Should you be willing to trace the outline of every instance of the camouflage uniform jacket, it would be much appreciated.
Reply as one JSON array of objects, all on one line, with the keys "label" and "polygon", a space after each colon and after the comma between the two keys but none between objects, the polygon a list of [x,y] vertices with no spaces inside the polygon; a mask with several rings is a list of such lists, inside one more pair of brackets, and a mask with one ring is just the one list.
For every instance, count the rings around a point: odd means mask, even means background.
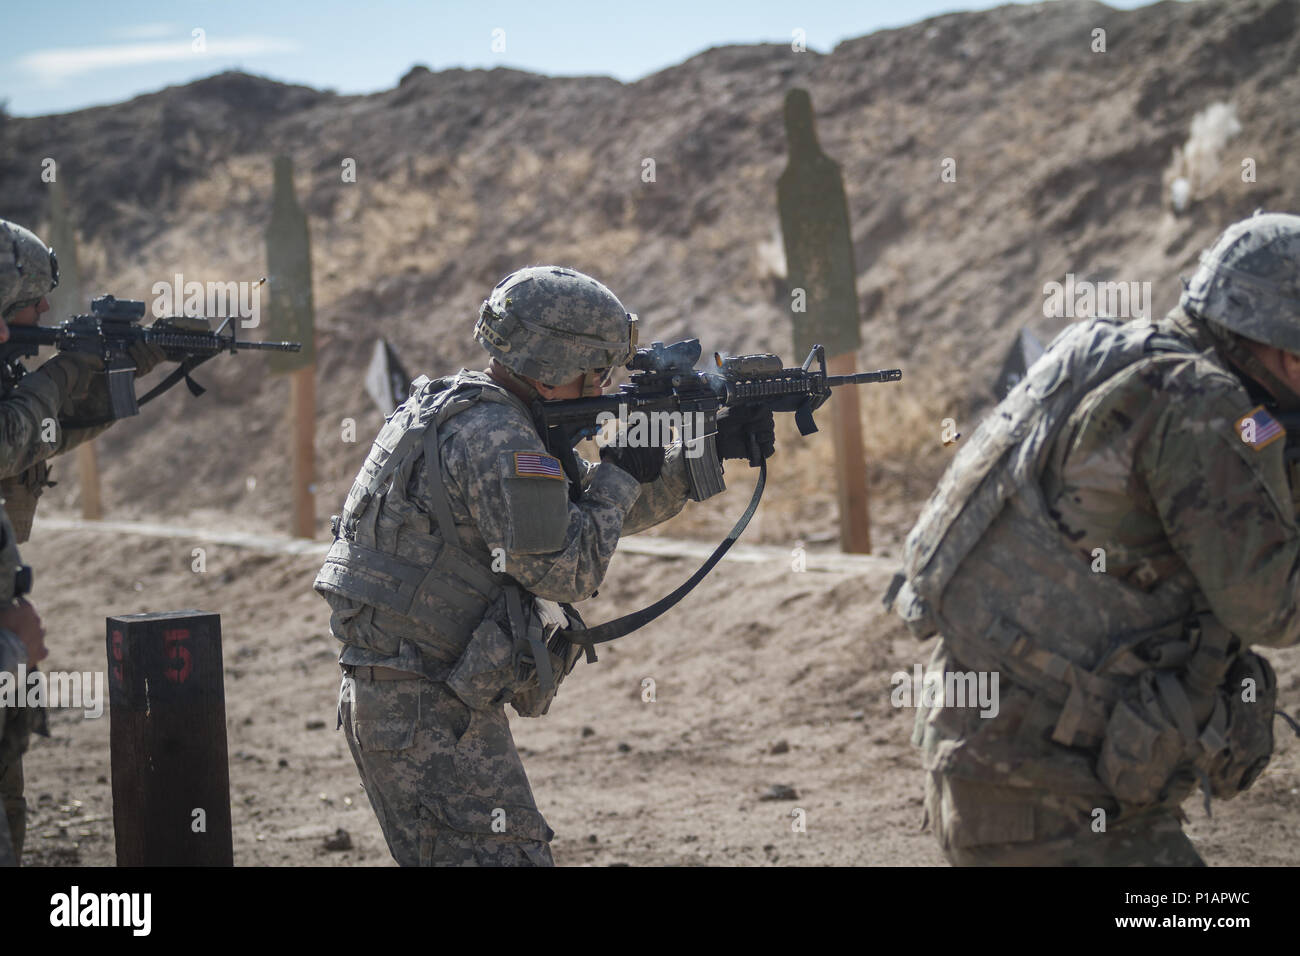
[{"label": "camouflage uniform jacket", "polygon": [[[1200,325],[1175,308],[1154,330],[1186,345],[1184,351],[1150,351],[1091,389],[1068,411],[1063,426],[1048,447],[1038,483],[1047,516],[1035,526],[1020,524],[1017,536],[996,537],[1016,511],[1030,512],[1016,496],[984,536],[994,553],[964,583],[959,572],[942,600],[950,609],[945,634],[957,629],[958,618],[1012,617],[1035,646],[1054,649],[1059,658],[1092,670],[1126,631],[1170,622],[1181,635],[1180,619],[1208,611],[1245,644],[1289,646],[1300,640],[1297,588],[1300,584],[1300,545],[1281,437],[1260,417],[1258,442],[1243,441],[1242,426],[1263,397],[1220,357]],[[1095,746],[1061,746],[1050,738],[1061,708],[1003,673],[998,716],[987,720],[974,708],[932,707],[919,710],[914,740],[922,747],[927,769],[962,778],[1076,795],[1083,810],[1107,792],[1095,774]],[[981,668],[981,662],[953,654],[954,635],[937,646],[930,670]],[[1145,335],[1141,323],[1129,324],[1130,335]],[[984,420],[995,429],[1001,407]]]},{"label": "camouflage uniform jacket", "polygon": [[67,430],[55,423],[60,417],[98,419],[108,413],[108,395],[104,376],[95,376],[89,394],[76,402],[66,402],[55,381],[39,368],[25,374],[0,397],[0,492],[20,543],[28,540],[38,499],[50,482],[48,459],[71,449],[103,432],[109,425]]},{"label": "camouflage uniform jacket", "polygon": [[[45,709],[20,705],[9,707],[0,701],[0,867],[17,866],[21,855],[25,824],[25,805],[22,795],[22,758],[28,747],[32,731],[48,735]],[[7,606],[13,598],[12,586],[21,561],[13,529],[2,506],[0,508],[0,605]],[[11,675],[16,694],[25,696],[27,689],[17,683],[19,667],[29,663],[26,647],[16,633],[0,628],[0,673]]]},{"label": "camouflage uniform jacket", "polygon": [[[583,495],[572,502],[567,477],[521,477],[517,455],[547,457],[546,447],[525,405],[483,373],[461,370],[456,382],[493,389],[508,401],[478,401],[437,428],[442,485],[466,560],[496,573],[499,580],[516,582],[531,595],[559,602],[577,602],[591,597],[603,578],[620,536],[646,529],[679,513],[687,499],[687,478],[680,444],[668,449],[660,479],[645,485],[612,464],[591,465],[581,459]],[[382,666],[438,677],[439,667],[454,663],[464,644],[446,645],[418,621],[331,591],[318,580],[317,587],[332,607],[331,631],[345,645],[339,662],[346,665]],[[408,529],[429,528],[437,511],[428,491],[427,456],[419,456],[405,483],[404,496],[387,495],[375,523],[376,548],[416,561],[421,555]],[[505,630],[509,624],[499,604],[489,610]]]}]

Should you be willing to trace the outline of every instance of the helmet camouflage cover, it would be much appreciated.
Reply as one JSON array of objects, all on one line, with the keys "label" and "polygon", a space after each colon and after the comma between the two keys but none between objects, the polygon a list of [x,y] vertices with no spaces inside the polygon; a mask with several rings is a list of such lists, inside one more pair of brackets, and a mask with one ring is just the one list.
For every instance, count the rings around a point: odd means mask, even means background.
[{"label": "helmet camouflage cover", "polygon": [[0,220],[0,280],[0,316],[7,316],[17,309],[38,301],[57,286],[59,278],[57,260],[53,252],[33,233],[21,226],[5,220]]},{"label": "helmet camouflage cover", "polygon": [[1200,265],[1181,296],[1182,307],[1206,321],[1254,341],[1300,354],[1300,216],[1277,213],[1259,213],[1231,225],[1200,258]]},{"label": "helmet camouflage cover", "polygon": [[3,304],[8,302],[12,293],[20,284],[21,276],[17,268],[17,264],[12,243],[0,242],[0,314],[5,311]]},{"label": "helmet camouflage cover", "polygon": [[561,385],[590,370],[625,365],[634,355],[636,340],[636,317],[628,313],[618,298],[607,287],[591,277],[571,269],[552,266],[538,266],[516,271],[503,278],[482,305],[473,336],[492,356],[514,372],[549,385]]}]

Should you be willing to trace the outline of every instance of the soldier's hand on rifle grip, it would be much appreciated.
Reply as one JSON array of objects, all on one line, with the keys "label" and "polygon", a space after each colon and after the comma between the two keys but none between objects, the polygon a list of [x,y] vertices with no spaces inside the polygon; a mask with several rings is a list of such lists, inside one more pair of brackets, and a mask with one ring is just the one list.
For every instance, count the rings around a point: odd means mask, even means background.
[{"label": "soldier's hand on rifle grip", "polygon": [[86,395],[96,373],[104,371],[104,361],[99,355],[77,351],[63,351],[50,358],[38,370],[44,373],[58,386],[65,401],[79,399]]},{"label": "soldier's hand on rifle grip", "polygon": [[662,446],[632,447],[608,445],[601,449],[600,454],[602,462],[610,463],[629,473],[643,484],[651,483],[660,477],[664,460],[664,450]]},{"label": "soldier's hand on rifle grip", "polygon": [[0,627],[10,631],[19,637],[26,649],[29,663],[37,663],[49,655],[43,641],[45,632],[40,619],[33,605],[24,598],[20,598],[0,612]]},{"label": "soldier's hand on rifle grip", "polygon": [[165,359],[165,354],[161,348],[151,343],[142,340],[134,343],[127,349],[127,353],[136,366],[134,377],[139,378],[146,375]]},{"label": "soldier's hand on rifle grip", "polygon": [[734,459],[746,460],[755,467],[774,453],[775,443],[774,419],[771,410],[763,406],[749,405],[740,405],[723,408],[718,414],[716,446],[719,460]]}]

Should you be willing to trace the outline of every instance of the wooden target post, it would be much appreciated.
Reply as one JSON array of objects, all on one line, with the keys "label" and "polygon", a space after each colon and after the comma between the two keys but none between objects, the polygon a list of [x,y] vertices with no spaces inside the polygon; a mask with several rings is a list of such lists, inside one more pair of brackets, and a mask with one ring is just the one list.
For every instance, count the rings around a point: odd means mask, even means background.
[{"label": "wooden target post", "polygon": [[314,337],[314,310],[309,229],[306,216],[295,196],[291,161],[285,155],[274,158],[272,210],[266,236],[270,304],[268,330],[271,339],[302,342],[301,352],[270,352],[267,357],[272,373],[289,373],[291,384],[291,419],[293,459],[292,496],[292,533],[297,537],[314,538],[316,526],[314,487],[315,360]]},{"label": "wooden target post", "polygon": [[[845,190],[839,165],[822,151],[817,139],[811,101],[807,91],[795,88],[787,93],[784,106],[789,161],[778,181],[778,203],[792,303],[795,362],[801,362],[814,344],[824,345],[828,357],[827,370],[830,375],[856,372],[856,353],[861,344],[854,255]],[[868,493],[858,391],[854,387],[838,388],[830,401],[838,496],[841,550],[850,553],[871,553]]]},{"label": "wooden target post", "polygon": [[187,610],[106,618],[110,698],[110,740],[116,857],[118,866],[233,866],[233,851],[219,614]]},{"label": "wooden target post", "polygon": [[[48,294],[52,314],[60,321],[85,311],[87,303],[82,299],[75,231],[75,227],[62,181],[57,179],[50,183],[50,216],[49,243],[58,255],[60,270],[60,285]],[[76,450],[82,513],[85,520],[100,520],[102,516],[99,470],[96,445],[93,440],[80,444]]]}]

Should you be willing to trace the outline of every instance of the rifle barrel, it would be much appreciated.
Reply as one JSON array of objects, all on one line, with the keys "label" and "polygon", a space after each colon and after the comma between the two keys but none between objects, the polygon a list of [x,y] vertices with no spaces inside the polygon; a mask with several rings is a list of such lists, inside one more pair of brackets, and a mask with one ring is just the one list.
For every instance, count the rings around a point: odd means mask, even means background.
[{"label": "rifle barrel", "polygon": [[902,380],[902,369],[886,369],[872,372],[867,372],[835,376],[828,376],[826,380],[830,387],[849,385],[893,382]]},{"label": "rifle barrel", "polygon": [[301,343],[295,342],[270,342],[238,340],[233,343],[239,349],[270,350],[299,352],[302,347]]}]

